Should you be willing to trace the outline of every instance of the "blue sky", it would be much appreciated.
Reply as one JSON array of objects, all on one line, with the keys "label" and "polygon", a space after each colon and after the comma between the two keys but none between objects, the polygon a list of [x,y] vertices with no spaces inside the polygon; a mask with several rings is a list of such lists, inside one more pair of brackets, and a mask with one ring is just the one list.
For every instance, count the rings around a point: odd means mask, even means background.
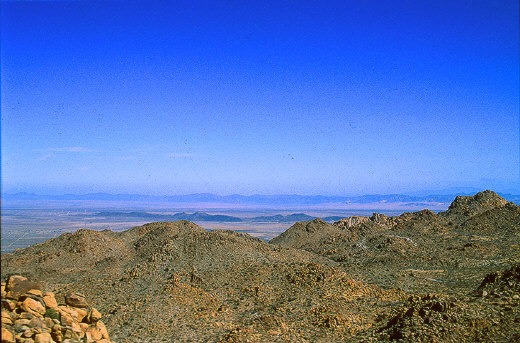
[{"label": "blue sky", "polygon": [[389,193],[463,186],[519,191],[519,92],[518,1],[498,1],[185,1],[160,2],[98,1],[3,1],[1,10],[2,192],[68,193],[108,192],[118,193],[179,194],[200,192],[258,194],[285,193],[347,195],[366,193]]}]

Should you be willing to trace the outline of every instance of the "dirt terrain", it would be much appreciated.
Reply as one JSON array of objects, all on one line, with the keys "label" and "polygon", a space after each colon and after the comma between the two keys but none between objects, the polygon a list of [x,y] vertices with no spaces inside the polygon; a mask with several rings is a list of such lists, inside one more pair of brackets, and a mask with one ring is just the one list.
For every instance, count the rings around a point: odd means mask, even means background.
[{"label": "dirt terrain", "polygon": [[520,340],[520,207],[503,199],[493,192],[485,191],[470,197],[457,197],[446,212],[435,213],[427,210],[391,217],[375,213],[372,217],[354,216],[329,224],[319,219],[297,223],[279,236],[267,242],[243,233],[223,230],[208,231],[188,221],[150,223],[123,232],[80,230],[2,256],[2,280],[15,273],[40,283],[42,288],[55,294],[58,302],[63,302],[66,294],[79,291],[102,313],[111,340],[119,342],[325,342],[402,340],[411,342],[482,341],[508,342]]}]

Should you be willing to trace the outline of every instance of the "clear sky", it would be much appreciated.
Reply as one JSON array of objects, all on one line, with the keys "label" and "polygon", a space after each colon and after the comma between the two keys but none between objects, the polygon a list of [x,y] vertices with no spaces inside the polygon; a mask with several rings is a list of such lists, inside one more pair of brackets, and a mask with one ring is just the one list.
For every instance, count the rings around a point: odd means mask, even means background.
[{"label": "clear sky", "polygon": [[174,194],[209,192],[220,194],[266,194],[283,193],[345,195],[368,193],[389,193],[462,186],[502,190],[519,189],[519,12],[517,0],[447,1],[188,1],[140,1],[1,1],[1,73],[2,193],[23,191],[43,194],[100,192],[119,193]]}]

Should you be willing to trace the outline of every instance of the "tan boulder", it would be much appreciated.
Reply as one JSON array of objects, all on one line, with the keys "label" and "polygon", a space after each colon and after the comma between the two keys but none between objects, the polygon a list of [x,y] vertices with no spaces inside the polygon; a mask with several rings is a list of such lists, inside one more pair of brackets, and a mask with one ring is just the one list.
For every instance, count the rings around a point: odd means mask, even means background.
[{"label": "tan boulder", "polygon": [[71,310],[75,312],[76,313],[76,317],[79,322],[83,321],[83,319],[87,316],[88,312],[84,309],[80,308],[72,308]]},{"label": "tan boulder", "polygon": [[71,325],[71,327],[72,331],[79,334],[79,333],[83,333],[83,332],[79,323],[77,322],[73,322]]},{"label": "tan boulder", "polygon": [[102,317],[101,313],[94,308],[92,308],[90,312],[89,319],[90,322],[95,322],[101,319]]},{"label": "tan boulder", "polygon": [[56,309],[58,306],[57,302],[53,293],[52,292],[48,292],[44,294],[43,299],[44,302],[46,307]]},{"label": "tan boulder", "polygon": [[30,320],[28,319],[16,319],[14,322],[14,328],[16,332],[23,332],[27,328],[30,326]]},{"label": "tan boulder", "polygon": [[68,326],[72,325],[73,321],[74,321],[72,317],[69,313],[65,312],[61,312],[61,324],[64,326]]},{"label": "tan boulder", "polygon": [[16,275],[12,275],[7,280],[5,289],[6,293],[6,298],[14,299],[17,300],[20,296],[24,294],[28,291],[32,289],[38,289],[40,288],[38,284],[30,281],[26,278],[22,276]]},{"label": "tan boulder", "polygon": [[54,323],[52,319],[48,317],[45,317],[44,320],[45,326],[50,329],[51,328],[54,326]]},{"label": "tan boulder", "polygon": [[36,317],[36,316],[28,312],[21,312],[23,313],[19,314],[17,318],[20,319],[28,319],[30,320]]},{"label": "tan boulder", "polygon": [[23,302],[20,307],[25,311],[38,316],[42,316],[45,312],[46,310],[44,306],[38,301],[35,300],[31,298],[26,298]]},{"label": "tan boulder", "polygon": [[6,317],[2,317],[1,320],[1,324],[6,325],[13,325],[13,323],[11,319]]},{"label": "tan boulder", "polygon": [[61,316],[61,324],[68,326],[70,326],[73,321],[80,321],[78,312],[74,311],[77,309],[67,306],[58,306],[57,311],[60,312]]},{"label": "tan boulder", "polygon": [[52,343],[53,341],[52,337],[51,337],[50,333],[41,333],[35,335],[34,340],[35,343]]},{"label": "tan boulder", "polygon": [[37,289],[31,289],[27,291],[26,294],[31,295],[33,295],[41,298],[42,296],[43,298],[43,294],[41,290]]},{"label": "tan boulder", "polygon": [[96,322],[96,327],[99,331],[104,339],[109,339],[109,337],[107,329],[103,322],[100,320]]},{"label": "tan boulder", "polygon": [[30,328],[29,328],[25,330],[23,334],[23,337],[29,338],[33,336],[34,334],[33,330]]},{"label": "tan boulder", "polygon": [[10,315],[7,311],[3,310],[1,312],[1,322],[2,324],[11,325],[13,324],[13,321]]},{"label": "tan boulder", "polygon": [[38,318],[32,318],[29,323],[29,327],[31,327],[34,333],[42,333],[47,327],[42,319]]},{"label": "tan boulder", "polygon": [[84,308],[88,307],[88,304],[85,298],[82,294],[78,293],[73,293],[66,296],[65,299],[66,304],[70,306]]},{"label": "tan boulder", "polygon": [[102,334],[97,327],[89,327],[88,331],[87,332],[87,339],[89,338],[88,334],[90,334],[90,338],[94,341],[97,341],[103,338]]},{"label": "tan boulder", "polygon": [[13,343],[15,342],[15,338],[12,332],[10,331],[6,328],[2,327],[1,330],[1,343]]},{"label": "tan boulder", "polygon": [[15,288],[17,284],[27,281],[27,278],[24,277],[19,275],[12,275],[7,279],[5,288],[7,292],[8,291],[11,290]]},{"label": "tan boulder", "polygon": [[6,299],[2,299],[1,302],[1,307],[4,308],[9,311],[14,311],[14,310],[16,307],[16,303],[12,300]]}]

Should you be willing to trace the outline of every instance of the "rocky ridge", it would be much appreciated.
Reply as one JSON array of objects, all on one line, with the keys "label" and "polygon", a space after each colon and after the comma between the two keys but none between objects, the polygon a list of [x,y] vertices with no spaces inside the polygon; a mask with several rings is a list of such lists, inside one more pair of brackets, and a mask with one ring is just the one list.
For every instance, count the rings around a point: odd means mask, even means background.
[{"label": "rocky ridge", "polygon": [[[390,217],[376,213],[370,217],[356,216],[343,219],[332,224],[316,221],[297,223],[281,235],[273,239],[271,243],[286,247],[300,248],[326,257],[340,263],[346,271],[356,279],[386,287],[399,287],[406,291],[449,292],[470,291],[478,280],[497,268],[503,267],[520,262],[520,207],[503,199],[493,192],[485,191],[472,196],[458,196],[448,210],[437,214],[427,210]],[[307,229],[308,225],[314,227],[311,234]]]}]

